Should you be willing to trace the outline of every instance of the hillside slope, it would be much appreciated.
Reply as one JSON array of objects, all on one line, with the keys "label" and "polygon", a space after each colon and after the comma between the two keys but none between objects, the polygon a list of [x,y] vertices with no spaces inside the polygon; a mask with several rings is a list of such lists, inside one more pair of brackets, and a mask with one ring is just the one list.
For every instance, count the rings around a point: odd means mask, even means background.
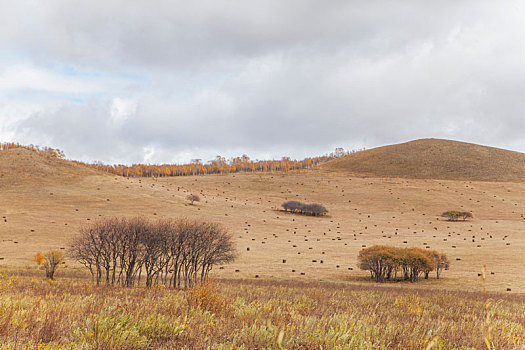
[{"label": "hillside slope", "polygon": [[55,185],[74,182],[82,179],[86,176],[93,175],[100,175],[101,173],[66,160],[60,159],[26,149],[22,148],[15,148],[6,150],[0,151],[0,189],[6,190],[16,188],[20,186],[27,187],[40,187],[41,185],[51,183]]},{"label": "hillside slope", "polygon": [[356,153],[328,162],[321,167],[326,171],[346,172],[351,174],[378,177],[389,177],[462,180],[497,181],[525,181],[525,154],[496,148],[455,141],[436,139],[422,139],[405,143],[380,147]]}]

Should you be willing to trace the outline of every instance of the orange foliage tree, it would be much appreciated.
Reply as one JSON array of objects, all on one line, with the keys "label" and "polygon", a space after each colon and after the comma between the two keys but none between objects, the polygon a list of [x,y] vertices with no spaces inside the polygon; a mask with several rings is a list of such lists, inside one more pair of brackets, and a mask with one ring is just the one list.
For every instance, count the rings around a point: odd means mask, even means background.
[{"label": "orange foliage tree", "polygon": [[40,252],[37,252],[34,257],[34,259],[36,263],[38,268],[42,265],[44,257]]},{"label": "orange foliage tree", "polygon": [[422,273],[427,280],[429,272],[436,270],[436,276],[438,280],[442,269],[449,269],[450,263],[446,255],[435,251],[428,251],[417,247],[411,248],[398,248],[389,246],[377,245],[368,248],[362,249],[358,256],[359,267],[370,272],[372,278],[377,282],[384,282],[388,280],[397,280],[398,272],[402,273],[403,279],[412,282],[416,282]]}]

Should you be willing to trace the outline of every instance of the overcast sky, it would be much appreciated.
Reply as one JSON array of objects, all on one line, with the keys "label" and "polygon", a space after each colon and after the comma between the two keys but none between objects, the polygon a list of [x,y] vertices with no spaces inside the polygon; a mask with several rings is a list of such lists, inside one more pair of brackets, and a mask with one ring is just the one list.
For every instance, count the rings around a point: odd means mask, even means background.
[{"label": "overcast sky", "polygon": [[181,163],[197,157],[207,161],[218,155],[229,157],[245,154],[258,159],[320,155],[340,146],[349,149],[382,145],[429,137],[446,138],[506,148],[525,152],[525,10],[523,1],[474,0],[410,1],[215,0],[205,1],[72,0],[50,1],[0,0],[0,140],[61,148],[69,158],[110,163]]}]

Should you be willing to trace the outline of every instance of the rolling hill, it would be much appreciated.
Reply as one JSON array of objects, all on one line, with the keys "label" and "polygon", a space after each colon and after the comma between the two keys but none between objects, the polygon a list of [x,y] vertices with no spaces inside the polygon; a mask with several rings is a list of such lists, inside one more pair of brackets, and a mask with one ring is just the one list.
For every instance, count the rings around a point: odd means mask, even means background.
[{"label": "rolling hill", "polygon": [[61,159],[33,151],[23,148],[15,148],[1,151],[0,152],[0,189],[8,190],[19,187],[33,187],[37,188],[45,183],[60,184],[70,183],[81,180],[90,175],[100,175],[101,173],[67,160]]},{"label": "rolling hill", "polygon": [[360,176],[410,178],[491,181],[525,181],[525,154],[501,149],[462,142],[438,139],[422,139],[404,143],[380,147],[351,154],[341,158],[330,161],[322,165],[322,169],[329,171],[343,172]]}]

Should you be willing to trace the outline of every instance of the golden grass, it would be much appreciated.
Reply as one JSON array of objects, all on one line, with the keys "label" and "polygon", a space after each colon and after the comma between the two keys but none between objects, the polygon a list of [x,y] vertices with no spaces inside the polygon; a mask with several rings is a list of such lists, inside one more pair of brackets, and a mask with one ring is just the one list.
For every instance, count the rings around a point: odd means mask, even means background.
[{"label": "golden grass", "polygon": [[451,291],[417,290],[395,286],[378,289],[375,284],[366,286],[311,282],[247,281],[216,281],[213,286],[201,287],[192,291],[181,291],[156,288],[149,290],[142,288],[94,288],[82,272],[71,270],[58,271],[56,281],[46,281],[41,276],[42,271],[10,269],[0,274],[0,344],[3,349],[282,349],[422,349],[429,347],[436,349],[484,349],[487,343],[495,349],[516,349],[525,347],[525,296]]}]

